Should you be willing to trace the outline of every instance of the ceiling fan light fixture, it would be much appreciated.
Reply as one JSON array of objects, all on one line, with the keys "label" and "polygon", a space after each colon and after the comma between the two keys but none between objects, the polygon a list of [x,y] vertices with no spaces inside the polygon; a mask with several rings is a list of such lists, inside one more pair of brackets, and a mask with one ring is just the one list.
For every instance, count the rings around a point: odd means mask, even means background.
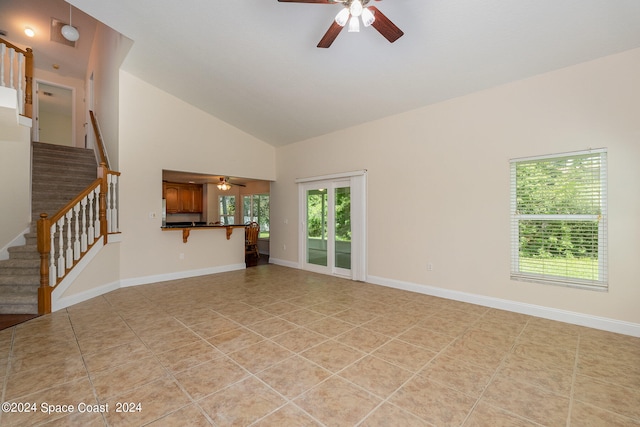
[{"label": "ceiling fan light fixture", "polygon": [[220,182],[217,184],[217,188],[222,191],[226,191],[230,189],[232,187],[226,182],[225,178],[220,178]]},{"label": "ceiling fan light fixture", "polygon": [[354,0],[351,4],[349,8],[350,12],[353,17],[358,17],[362,14],[363,8],[362,4],[360,0]]},{"label": "ceiling fan light fixture", "polygon": [[349,8],[344,7],[335,17],[335,22],[343,28],[346,24],[348,20],[350,15]]},{"label": "ceiling fan light fixture", "polygon": [[360,31],[360,27],[359,18],[355,16],[352,16],[349,21],[348,32],[358,32]]},{"label": "ceiling fan light fixture", "polygon": [[363,24],[365,27],[369,27],[375,21],[375,17],[373,12],[368,8],[364,8],[362,12],[362,18]]}]

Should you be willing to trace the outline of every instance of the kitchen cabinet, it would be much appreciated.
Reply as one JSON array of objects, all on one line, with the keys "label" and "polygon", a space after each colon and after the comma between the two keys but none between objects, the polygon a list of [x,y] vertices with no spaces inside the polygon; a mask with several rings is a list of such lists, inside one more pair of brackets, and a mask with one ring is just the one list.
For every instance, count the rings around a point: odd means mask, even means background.
[{"label": "kitchen cabinet", "polygon": [[163,182],[163,197],[166,201],[166,212],[171,214],[176,213],[201,213],[203,209],[203,190],[202,185],[178,183]]}]

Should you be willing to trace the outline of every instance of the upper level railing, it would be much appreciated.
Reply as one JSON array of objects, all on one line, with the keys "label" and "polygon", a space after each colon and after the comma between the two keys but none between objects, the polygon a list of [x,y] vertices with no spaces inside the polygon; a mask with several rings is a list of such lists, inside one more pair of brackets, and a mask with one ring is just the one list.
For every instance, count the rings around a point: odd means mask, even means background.
[{"label": "upper level railing", "polygon": [[[37,226],[37,243],[40,256],[40,285],[38,295],[38,314],[51,313],[51,296],[54,290],[93,246],[102,238],[105,245],[109,234],[119,233],[118,198],[119,189],[118,180],[121,173],[110,170],[105,161],[106,157],[100,160],[97,179],[63,208],[50,218],[45,212],[41,214]],[[102,157],[106,153],[95,115],[91,112],[98,147]]]},{"label": "upper level railing", "polygon": [[34,73],[33,60],[33,53],[31,47],[24,50],[1,38],[0,39],[0,86],[15,89],[18,95],[18,104],[19,114],[27,117],[32,118],[33,108],[32,90]]}]

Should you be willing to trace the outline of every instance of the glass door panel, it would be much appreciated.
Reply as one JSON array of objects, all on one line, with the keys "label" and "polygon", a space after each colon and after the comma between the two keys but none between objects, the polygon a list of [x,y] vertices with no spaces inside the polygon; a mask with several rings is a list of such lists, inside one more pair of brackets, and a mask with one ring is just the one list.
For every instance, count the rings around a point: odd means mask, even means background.
[{"label": "glass door panel", "polygon": [[327,227],[328,221],[328,193],[326,189],[311,189],[306,192],[307,227],[306,236],[306,259],[307,263],[326,267],[328,258],[328,248],[327,241],[328,231]]},{"label": "glass door panel", "polygon": [[351,270],[351,191],[350,187],[339,187],[335,189],[335,238],[334,242],[335,246],[335,267],[348,270]]},{"label": "glass door panel", "polygon": [[327,176],[322,179],[300,179],[298,183],[300,229],[298,244],[298,258],[300,267],[306,270],[345,277],[359,281],[366,281],[366,170],[361,173],[347,174],[336,174],[341,176]]}]

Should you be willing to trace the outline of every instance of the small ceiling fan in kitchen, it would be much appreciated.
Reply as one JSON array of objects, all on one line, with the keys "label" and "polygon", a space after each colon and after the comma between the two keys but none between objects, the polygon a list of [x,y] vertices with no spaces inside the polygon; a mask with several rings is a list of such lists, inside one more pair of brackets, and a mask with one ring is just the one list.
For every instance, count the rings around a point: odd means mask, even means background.
[{"label": "small ceiling fan in kitchen", "polygon": [[374,6],[368,6],[370,0],[277,0],[281,2],[312,3],[323,4],[341,4],[343,7],[336,16],[333,22],[318,44],[317,48],[329,48],[347,23],[349,32],[359,32],[360,26],[360,19],[365,27],[372,26],[390,42],[393,43],[405,33],[401,30]]},{"label": "small ceiling fan in kitchen", "polygon": [[224,177],[224,176],[219,178],[219,181],[216,187],[222,191],[226,191],[230,189],[232,185],[244,187],[247,185],[238,183],[232,183],[230,177]]}]

